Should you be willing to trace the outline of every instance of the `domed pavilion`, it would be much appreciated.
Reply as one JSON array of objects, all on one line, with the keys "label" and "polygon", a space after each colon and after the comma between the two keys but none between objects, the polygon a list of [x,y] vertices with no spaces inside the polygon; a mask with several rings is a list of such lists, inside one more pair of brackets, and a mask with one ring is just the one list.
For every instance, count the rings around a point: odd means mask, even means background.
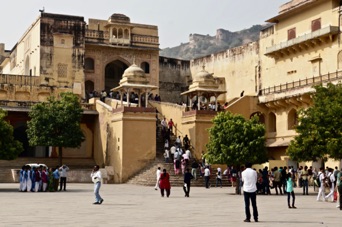
[{"label": "domed pavilion", "polygon": [[[181,93],[181,95],[186,95],[189,99],[190,101],[189,105],[192,106],[192,99],[197,96],[195,108],[196,106],[197,110],[201,110],[200,100],[201,97],[205,97],[208,101],[209,103],[211,97],[215,97],[215,111],[217,111],[218,104],[217,101],[218,96],[222,94],[226,93],[226,91],[219,88],[219,84],[217,78],[213,77],[213,73],[210,73],[205,70],[205,66],[203,66],[203,69],[196,74],[194,78],[193,83],[189,86],[189,90],[185,92]],[[208,103],[205,103],[205,104],[207,108]]]},{"label": "domed pavilion", "polygon": [[158,89],[158,87],[153,85],[149,85],[149,80],[145,73],[143,69],[142,69],[134,63],[131,66],[124,71],[122,78],[119,83],[118,87],[112,89],[112,91],[117,92],[119,92],[120,96],[121,106],[123,106],[123,97],[125,93],[127,98],[126,100],[127,102],[127,106],[130,106],[130,103],[129,98],[132,93],[133,92],[137,94],[138,96],[138,106],[141,107],[142,105],[141,101],[144,94],[144,101],[145,101],[144,105],[146,108],[148,99],[148,94],[153,90]]}]

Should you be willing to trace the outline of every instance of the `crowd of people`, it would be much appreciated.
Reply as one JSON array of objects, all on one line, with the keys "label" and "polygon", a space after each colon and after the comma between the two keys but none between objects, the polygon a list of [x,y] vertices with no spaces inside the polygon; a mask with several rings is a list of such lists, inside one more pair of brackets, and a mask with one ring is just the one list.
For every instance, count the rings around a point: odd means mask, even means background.
[{"label": "crowd of people", "polygon": [[46,191],[53,192],[58,191],[58,185],[59,187],[59,191],[63,190],[66,191],[66,187],[67,171],[69,171],[69,167],[65,165],[61,166],[62,167],[57,166],[56,168],[48,168],[44,165],[34,165],[32,168],[31,165],[24,165],[19,173],[19,191],[22,192],[48,192]]}]

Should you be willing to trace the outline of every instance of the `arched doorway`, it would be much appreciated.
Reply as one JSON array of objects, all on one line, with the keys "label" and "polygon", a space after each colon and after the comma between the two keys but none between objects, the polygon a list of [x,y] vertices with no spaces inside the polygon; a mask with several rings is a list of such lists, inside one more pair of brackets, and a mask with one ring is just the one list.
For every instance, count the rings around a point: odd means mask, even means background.
[{"label": "arched doorway", "polygon": [[116,60],[106,65],[105,70],[105,87],[104,89],[108,92],[109,90],[118,86],[124,72],[128,67],[126,64],[119,60]]},{"label": "arched doorway", "polygon": [[26,131],[27,127],[26,125],[22,125],[15,128],[13,134],[14,138],[19,141],[23,144],[24,151],[18,156],[21,157],[49,157],[49,151],[48,147],[41,146],[35,147],[31,147],[29,144],[27,135]]}]

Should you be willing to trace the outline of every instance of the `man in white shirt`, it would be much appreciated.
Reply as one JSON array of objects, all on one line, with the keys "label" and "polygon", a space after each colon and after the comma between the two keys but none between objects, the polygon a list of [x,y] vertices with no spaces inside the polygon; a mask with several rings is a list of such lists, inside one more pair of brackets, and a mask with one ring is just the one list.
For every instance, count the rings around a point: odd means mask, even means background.
[{"label": "man in white shirt", "polygon": [[328,171],[328,175],[326,177],[330,179],[330,192],[329,194],[325,196],[325,200],[327,201],[330,197],[331,199],[332,203],[334,201],[334,197],[333,194],[334,196],[335,184],[334,186],[335,178],[333,173],[333,169],[331,168],[329,168]]},{"label": "man in white shirt", "polygon": [[251,163],[247,163],[246,165],[246,169],[242,172],[242,178],[244,195],[245,207],[246,218],[243,222],[250,222],[251,215],[249,207],[250,205],[250,201],[251,201],[253,209],[253,215],[255,222],[258,222],[258,213],[256,201],[256,197],[257,187],[256,188],[257,180],[257,172],[251,168],[252,164]]},{"label": "man in white shirt", "polygon": [[208,166],[207,165],[204,171],[205,185],[208,190],[210,187],[209,181],[210,179],[210,171]]},{"label": "man in white shirt", "polygon": [[93,170],[90,176],[91,176],[92,180],[94,184],[94,186],[95,202],[92,204],[98,205],[102,204],[104,200],[102,198],[99,193],[101,186],[101,182],[102,176],[98,165],[96,165]]},{"label": "man in white shirt", "polygon": [[69,167],[65,165],[63,165],[59,168],[60,176],[60,187],[59,191],[61,191],[63,186],[64,186],[64,191],[66,191],[66,187],[67,175],[67,171],[69,171]]},{"label": "man in white shirt", "polygon": [[323,167],[321,167],[319,172],[317,176],[318,179],[316,180],[320,183],[319,187],[319,191],[317,197],[317,201],[320,201],[321,197],[323,202],[325,199],[325,191],[324,180],[325,176]]},{"label": "man in white shirt", "polygon": [[158,167],[156,173],[156,179],[157,181],[155,186],[155,190],[158,190],[159,186],[159,181],[161,173],[161,169],[162,168]]}]

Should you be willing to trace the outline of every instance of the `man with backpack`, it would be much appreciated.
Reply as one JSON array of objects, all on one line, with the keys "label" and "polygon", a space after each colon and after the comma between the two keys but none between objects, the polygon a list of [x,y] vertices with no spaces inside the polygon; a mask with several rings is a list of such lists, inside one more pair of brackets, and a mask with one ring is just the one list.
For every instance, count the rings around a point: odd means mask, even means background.
[{"label": "man with backpack", "polygon": [[330,189],[329,195],[325,196],[325,200],[329,200],[327,199],[332,198],[332,203],[334,200],[334,194],[335,184],[334,186],[335,178],[333,173],[333,169],[331,168],[328,169],[328,174],[325,179],[325,187],[329,187]]},{"label": "man with backpack", "polygon": [[324,180],[325,178],[324,169],[325,168],[321,167],[317,175],[316,184],[319,189],[318,195],[317,197],[317,201],[320,201],[320,196],[322,199],[322,201],[325,201],[325,193]]}]

